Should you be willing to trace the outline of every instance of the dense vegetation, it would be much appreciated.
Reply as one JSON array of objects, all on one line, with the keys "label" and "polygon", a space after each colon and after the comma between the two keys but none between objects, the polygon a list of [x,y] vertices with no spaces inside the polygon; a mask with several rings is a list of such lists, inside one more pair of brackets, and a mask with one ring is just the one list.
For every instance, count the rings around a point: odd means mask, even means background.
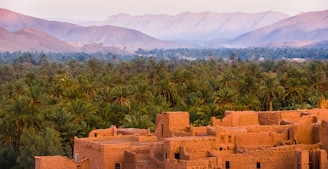
[{"label": "dense vegetation", "polygon": [[[30,53],[15,57],[0,64],[0,168],[33,168],[33,156],[58,154],[72,157],[73,136],[84,137],[93,129],[109,127],[111,125],[122,127],[154,128],[155,115],[164,111],[190,111],[190,119],[193,125],[209,125],[211,116],[222,117],[225,110],[272,110],[307,108],[315,108],[321,96],[328,96],[327,88],[328,62],[324,61],[309,60],[301,63],[283,60],[246,61],[242,59],[238,59],[238,55],[233,55],[227,59],[215,59],[190,61],[182,60],[161,60],[136,58],[129,61],[120,61],[114,62],[95,58],[62,62],[54,62],[44,54],[35,56]],[[9,58],[3,54],[2,60]]]}]

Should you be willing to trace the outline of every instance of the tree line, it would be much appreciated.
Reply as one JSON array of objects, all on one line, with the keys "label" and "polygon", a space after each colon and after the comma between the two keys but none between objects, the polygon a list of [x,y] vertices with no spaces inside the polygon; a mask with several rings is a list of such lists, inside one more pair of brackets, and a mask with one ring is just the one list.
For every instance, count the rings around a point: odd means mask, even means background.
[{"label": "tree line", "polygon": [[0,63],[0,168],[25,169],[34,168],[34,155],[50,155],[57,154],[72,157],[73,141],[74,136],[81,137],[86,137],[91,130],[101,128],[108,128],[111,124],[120,127],[154,128],[156,114],[167,111],[185,111],[190,112],[190,121],[194,126],[209,125],[211,116],[222,118],[225,110],[277,110],[307,108],[317,107],[318,101],[322,96],[327,98],[328,94],[327,90],[328,62],[324,61],[310,60],[303,62],[295,62],[284,60],[246,61],[231,57],[227,59],[203,59],[194,61],[182,60],[157,60],[153,58],[137,58],[127,61],[111,62],[95,58],[82,61],[76,60],[69,60],[65,62],[53,62],[48,60],[46,54],[35,61],[32,54],[8,63]]}]

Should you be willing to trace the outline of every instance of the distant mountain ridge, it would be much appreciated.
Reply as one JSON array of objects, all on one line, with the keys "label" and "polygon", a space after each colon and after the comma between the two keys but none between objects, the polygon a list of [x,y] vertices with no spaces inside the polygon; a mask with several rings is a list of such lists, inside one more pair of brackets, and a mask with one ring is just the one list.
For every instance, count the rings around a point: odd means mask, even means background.
[{"label": "distant mountain ridge", "polygon": [[[273,45],[277,47],[284,47],[284,45],[280,46],[279,44],[290,44],[289,48],[290,47],[303,47],[298,45],[303,42],[305,47],[310,45],[306,42],[313,41],[313,43],[318,43],[318,41],[323,41],[328,40],[328,10],[323,11],[310,12],[291,17],[271,25],[266,26],[247,33],[240,36],[226,43],[232,46],[248,47],[251,46],[266,46],[265,44]],[[291,45],[292,42],[296,45]]]},{"label": "distant mountain ridge", "polygon": [[94,26],[84,27],[79,25],[62,22],[54,21],[50,21],[33,17],[28,16],[21,14],[5,9],[0,9],[0,27],[1,27],[11,32],[15,32],[26,28],[30,28],[41,31],[50,35],[54,38],[72,44],[80,44],[75,47],[80,47],[84,45],[95,44],[101,44],[102,48],[105,46],[109,47],[124,48],[129,48],[133,50],[140,48],[150,49],[153,48],[161,48],[186,47],[177,43],[156,39],[138,31],[114,26]]},{"label": "distant mountain ridge", "polygon": [[[162,49],[173,48],[214,48],[231,47],[235,48],[244,47],[258,47],[281,48],[286,47],[327,48],[328,34],[328,10],[324,11],[310,12],[291,17],[277,12],[266,12],[254,14],[241,13],[225,14],[220,14],[208,12],[198,13],[193,13],[189,12],[174,16],[166,15],[153,15],[133,16],[122,14],[111,16],[106,21],[105,25],[82,26],[65,22],[53,21],[32,17],[21,14],[5,9],[0,9],[0,51],[14,51],[16,50],[66,52],[110,52],[124,54],[137,50],[138,48],[147,49],[151,49],[158,48]],[[148,35],[148,33],[156,34],[156,36],[163,36],[164,39],[182,39],[178,41],[161,40]],[[141,31],[117,26],[107,25],[117,23],[125,25],[127,27],[134,27],[143,30]]]},{"label": "distant mountain ridge", "polygon": [[65,42],[55,38],[41,31],[30,28],[25,28],[21,30],[16,32],[12,32],[8,31],[5,29],[0,27],[0,51],[7,51],[11,52],[18,51],[32,51],[55,52],[77,52],[80,50]]},{"label": "distant mountain ridge", "polygon": [[288,17],[288,15],[277,12],[273,12],[265,12],[252,14],[248,13],[221,13],[205,12],[199,13],[185,12],[175,16],[169,15],[145,15],[133,16],[125,14],[121,14],[110,16],[104,22],[98,23],[92,23],[95,24],[99,24],[104,25],[104,24],[124,27],[141,31],[156,38],[170,40],[200,40],[227,39],[232,38],[255,29],[280,21]]}]

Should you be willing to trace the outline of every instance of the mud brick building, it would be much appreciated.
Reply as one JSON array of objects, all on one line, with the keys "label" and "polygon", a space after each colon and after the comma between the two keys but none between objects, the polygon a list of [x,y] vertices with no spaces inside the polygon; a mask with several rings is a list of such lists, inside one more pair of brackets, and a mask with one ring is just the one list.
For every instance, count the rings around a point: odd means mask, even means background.
[{"label": "mud brick building", "polygon": [[107,129],[101,129],[90,132],[88,138],[74,138],[74,159],[70,159],[60,156],[35,156],[35,169],[328,169],[327,159],[328,141],[328,109],[313,109],[309,110],[276,111],[268,112],[242,111],[226,111],[223,119],[212,118],[212,126],[194,127],[189,123],[189,112],[165,112],[156,116],[156,131],[152,133],[146,129],[117,128],[113,126]]}]

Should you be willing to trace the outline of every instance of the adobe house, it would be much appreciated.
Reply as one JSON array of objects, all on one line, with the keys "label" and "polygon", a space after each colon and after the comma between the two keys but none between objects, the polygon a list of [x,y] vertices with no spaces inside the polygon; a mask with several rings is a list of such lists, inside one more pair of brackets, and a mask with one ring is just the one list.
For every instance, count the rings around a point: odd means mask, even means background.
[{"label": "adobe house", "polygon": [[74,138],[74,159],[58,156],[35,156],[35,169],[42,169],[146,169],[241,169],[328,169],[327,159],[328,141],[328,109],[312,109],[308,110],[276,111],[270,112],[240,111],[226,111],[223,119],[212,118],[212,126],[194,127],[189,123],[189,112],[165,112],[156,116],[156,131],[152,133],[146,129],[123,129],[113,126],[107,129],[92,130],[87,138]]}]

